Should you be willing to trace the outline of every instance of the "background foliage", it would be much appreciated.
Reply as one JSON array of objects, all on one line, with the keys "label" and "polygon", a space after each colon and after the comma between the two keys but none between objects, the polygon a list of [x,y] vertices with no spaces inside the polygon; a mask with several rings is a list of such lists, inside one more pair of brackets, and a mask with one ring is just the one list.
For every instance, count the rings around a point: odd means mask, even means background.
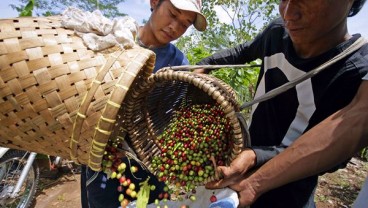
[{"label": "background foliage", "polygon": [[[278,15],[277,10],[278,0],[263,1],[257,0],[204,0],[202,10],[208,21],[208,26],[206,31],[202,32],[193,31],[191,35],[180,38],[176,44],[187,56],[191,64],[195,64],[203,58],[208,56],[222,49],[229,48],[252,39],[273,19]],[[252,99],[257,79],[259,68],[253,68],[233,69],[222,69],[211,72],[212,74],[228,83],[237,93],[239,98],[239,102],[248,101]],[[223,13],[229,21],[225,22],[219,18],[217,11]],[[260,64],[260,60],[248,64],[256,65]]]}]

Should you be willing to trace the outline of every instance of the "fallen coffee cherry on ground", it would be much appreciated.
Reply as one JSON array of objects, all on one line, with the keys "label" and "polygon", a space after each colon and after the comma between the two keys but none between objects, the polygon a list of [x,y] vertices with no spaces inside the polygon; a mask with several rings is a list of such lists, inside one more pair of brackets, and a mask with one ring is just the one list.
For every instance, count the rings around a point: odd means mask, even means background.
[{"label": "fallen coffee cherry on ground", "polygon": [[210,198],[210,202],[213,203],[217,201],[217,197],[214,195],[213,194]]}]

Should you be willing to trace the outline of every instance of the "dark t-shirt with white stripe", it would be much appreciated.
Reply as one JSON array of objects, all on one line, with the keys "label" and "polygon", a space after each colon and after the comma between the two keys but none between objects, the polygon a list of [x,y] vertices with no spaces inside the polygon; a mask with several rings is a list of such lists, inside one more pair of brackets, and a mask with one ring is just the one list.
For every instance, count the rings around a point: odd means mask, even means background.
[{"label": "dark t-shirt with white stripe", "polygon": [[[252,118],[249,128],[252,146],[257,156],[257,165],[261,165],[282,151],[305,132],[333,113],[350,103],[368,70],[368,46],[366,45],[356,52],[331,66],[316,76],[301,83],[295,87],[269,100],[256,104],[252,108]],[[256,91],[255,98],[260,96],[269,91],[299,77],[329,60],[351,45],[361,35],[355,35],[349,40],[316,57],[305,59],[298,57],[281,19],[277,19],[252,41],[239,45],[234,48],[225,50],[203,60],[198,64],[243,64],[258,59],[262,60],[262,65]],[[313,197],[309,198],[316,184],[316,177],[312,177],[309,182],[305,181],[294,185],[290,184],[288,189],[293,196],[285,197],[289,193],[282,194],[275,190],[272,197],[260,197],[259,207],[273,205],[270,207],[302,207],[306,205],[308,200],[312,200]],[[260,200],[269,200],[269,203],[261,204]],[[276,203],[273,199],[278,200]]]}]

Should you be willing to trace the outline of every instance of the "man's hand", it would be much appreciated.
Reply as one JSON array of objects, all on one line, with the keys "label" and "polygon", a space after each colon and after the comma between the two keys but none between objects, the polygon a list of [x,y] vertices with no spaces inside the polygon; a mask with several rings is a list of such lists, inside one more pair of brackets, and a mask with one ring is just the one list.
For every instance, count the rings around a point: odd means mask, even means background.
[{"label": "man's hand", "polygon": [[236,184],[235,184],[228,187],[232,189],[237,192],[238,192],[239,203],[238,207],[240,208],[242,207],[246,207],[250,205],[256,201],[256,200],[262,193],[258,191],[259,185],[257,182],[251,180],[250,181],[251,177],[245,177]]},{"label": "man's hand", "polygon": [[246,177],[246,172],[250,169],[255,165],[256,161],[256,156],[253,150],[249,149],[247,149],[243,151],[235,158],[235,160],[231,162],[230,166],[219,166],[216,171],[218,171],[220,178],[218,181],[213,181],[206,184],[206,188],[211,189],[218,189],[234,185],[239,184],[239,180],[240,181]]},{"label": "man's hand", "polygon": [[219,166],[217,169],[221,179],[207,183],[205,187],[209,189],[217,189],[221,188],[228,187],[238,192],[239,202],[239,207],[247,206],[254,202],[258,197],[258,196],[251,183],[247,178],[250,175],[249,170],[255,165],[256,161],[256,156],[253,150],[249,149],[246,149],[239,154],[229,166]]}]

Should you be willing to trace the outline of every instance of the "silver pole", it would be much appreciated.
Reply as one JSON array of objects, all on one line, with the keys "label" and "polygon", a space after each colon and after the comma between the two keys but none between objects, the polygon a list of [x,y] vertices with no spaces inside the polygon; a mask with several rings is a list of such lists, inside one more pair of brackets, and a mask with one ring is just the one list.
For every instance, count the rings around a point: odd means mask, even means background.
[{"label": "silver pole", "polygon": [[25,180],[30,169],[31,168],[37,154],[37,153],[32,152],[28,158],[25,166],[21,173],[21,175],[12,194],[11,193],[11,198],[13,198],[17,196],[23,183]]}]

